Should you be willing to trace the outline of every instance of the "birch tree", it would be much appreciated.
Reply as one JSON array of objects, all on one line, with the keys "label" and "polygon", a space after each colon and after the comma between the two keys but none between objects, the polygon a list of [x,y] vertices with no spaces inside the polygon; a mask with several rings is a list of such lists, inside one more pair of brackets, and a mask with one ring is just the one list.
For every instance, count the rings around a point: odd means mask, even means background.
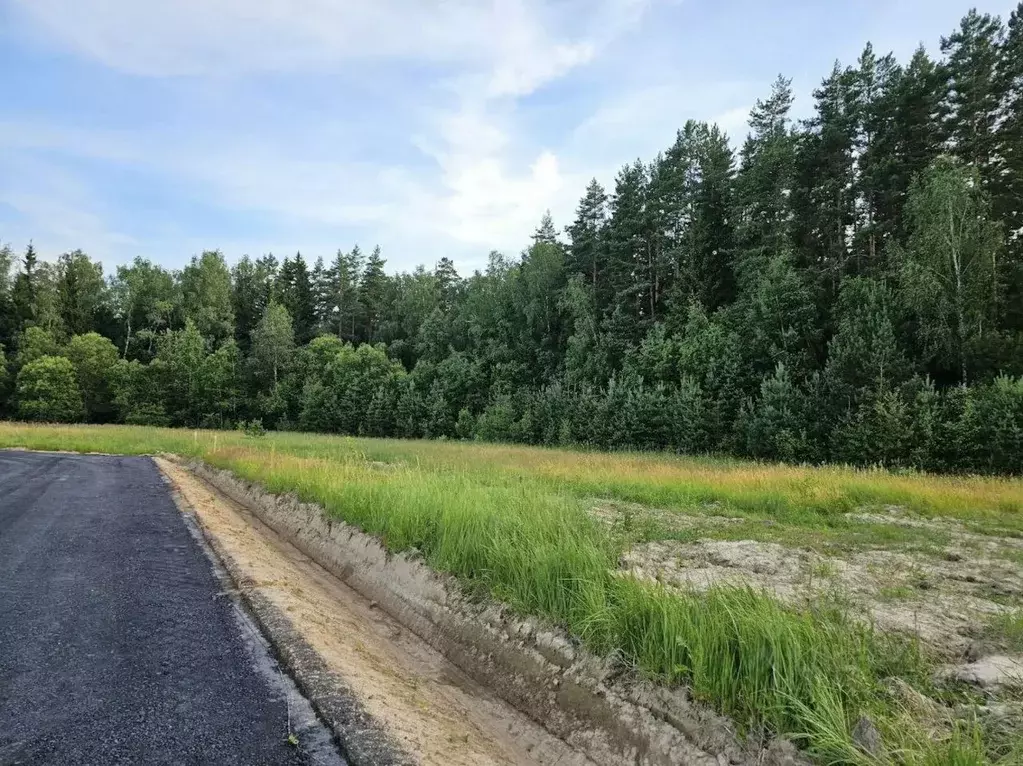
[{"label": "birch tree", "polygon": [[913,187],[907,207],[910,224],[910,236],[900,259],[899,279],[904,302],[913,314],[916,338],[924,355],[945,371],[956,373],[960,382],[967,383],[970,348],[986,334],[993,331],[998,299],[996,278],[1001,240],[999,223],[989,220],[989,202],[981,187],[977,170],[943,155],[931,165]]}]

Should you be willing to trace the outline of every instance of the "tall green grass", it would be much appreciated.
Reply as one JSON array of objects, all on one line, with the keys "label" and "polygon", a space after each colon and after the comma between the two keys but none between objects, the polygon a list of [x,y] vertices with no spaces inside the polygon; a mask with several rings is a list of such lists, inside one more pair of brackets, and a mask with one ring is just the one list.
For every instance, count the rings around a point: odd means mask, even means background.
[{"label": "tall green grass", "polygon": [[824,761],[837,763],[862,761],[849,732],[861,714],[883,718],[879,680],[890,675],[923,676],[927,662],[914,643],[885,638],[833,611],[790,610],[764,594],[746,589],[716,589],[706,593],[679,593],[615,574],[618,552],[611,538],[575,503],[526,483],[515,486],[482,486],[466,475],[407,467],[380,471],[349,455],[331,460],[278,455],[268,466],[265,451],[242,448],[225,448],[207,455],[208,460],[278,492],[292,491],[305,500],[321,503],[329,512],[378,536],[394,551],[416,549],[435,570],[450,573],[526,613],[539,615],[562,625],[598,653],[616,656],[654,678],[670,684],[687,683],[698,698],[736,719],[749,731],[765,729],[795,736]]},{"label": "tall green grass", "polygon": [[[747,733],[766,731],[789,735],[822,763],[876,763],[855,745],[851,732],[862,715],[876,722],[891,751],[880,760],[912,764],[985,762],[982,743],[952,727],[937,741],[890,696],[884,679],[899,677],[926,690],[931,664],[925,652],[913,642],[875,632],[827,605],[804,609],[788,608],[762,593],[746,589],[718,588],[700,593],[679,592],[617,574],[618,541],[587,514],[576,493],[590,493],[594,479],[589,455],[474,445],[438,445],[434,455],[424,443],[390,443],[288,434],[256,439],[234,434],[113,427],[50,428],[0,424],[0,445],[135,454],[164,451],[199,457],[277,492],[293,492],[305,500],[321,504],[331,514],[376,535],[393,551],[416,551],[435,569],[455,575],[472,590],[492,595],[524,613],[537,615],[560,625],[597,653],[615,657],[661,683],[688,685],[697,699],[734,718]],[[609,476],[603,488],[615,493],[618,481],[640,482],[645,468],[630,480],[634,457],[597,456],[602,471],[619,459],[620,477]],[[767,470],[758,466],[767,498],[780,491]],[[664,458],[669,476],[681,470],[672,458]],[[743,477],[743,492],[755,492],[757,484]],[[582,463],[574,480],[569,470],[574,461]]]},{"label": "tall green grass", "polygon": [[864,508],[898,506],[925,516],[938,515],[1023,530],[1023,481],[999,477],[945,476],[832,466],[814,467],[756,463],[731,459],[669,455],[662,453],[605,453],[504,445],[471,445],[417,441],[359,439],[351,445],[373,459],[416,464],[438,470],[467,471],[487,482],[517,481],[525,477],[582,498],[605,497],[656,507],[695,510],[710,505],[715,512],[725,511],[788,523],[819,525],[841,520],[842,514]]}]

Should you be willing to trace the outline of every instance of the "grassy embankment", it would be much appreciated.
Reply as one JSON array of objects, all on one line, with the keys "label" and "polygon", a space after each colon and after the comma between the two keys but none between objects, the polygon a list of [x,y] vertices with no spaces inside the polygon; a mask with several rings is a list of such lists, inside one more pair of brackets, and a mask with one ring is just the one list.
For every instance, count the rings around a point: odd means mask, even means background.
[{"label": "grassy embankment", "polygon": [[[850,732],[862,715],[876,722],[890,750],[881,760],[911,764],[982,764],[1000,756],[979,725],[923,722],[885,680],[896,676],[926,695],[942,698],[954,693],[932,686],[930,658],[916,643],[870,630],[829,604],[798,610],[752,590],[722,588],[691,596],[613,574],[627,536],[594,521],[586,507],[596,498],[693,514],[745,516],[744,532],[853,545],[902,543],[929,532],[849,523],[843,514],[854,509],[897,504],[920,514],[952,517],[979,529],[1023,530],[1023,483],[1010,480],[897,475],[880,472],[786,467],[661,455],[605,454],[491,445],[368,440],[301,434],[273,434],[258,439],[233,433],[114,427],[42,427],[0,423],[0,446],[137,454],[163,451],[199,457],[277,492],[291,491],[381,538],[391,550],[418,549],[429,564],[524,611],[559,623],[597,652],[615,655],[662,682],[688,684],[695,696],[736,719],[749,732],[763,728],[786,733],[823,763],[875,763],[855,746]],[[658,536],[655,523],[642,534]]]}]

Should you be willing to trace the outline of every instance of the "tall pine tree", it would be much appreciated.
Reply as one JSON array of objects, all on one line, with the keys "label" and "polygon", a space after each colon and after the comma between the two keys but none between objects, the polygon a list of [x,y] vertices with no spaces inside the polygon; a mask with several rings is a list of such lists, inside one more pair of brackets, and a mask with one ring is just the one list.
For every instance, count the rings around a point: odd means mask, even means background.
[{"label": "tall pine tree", "polygon": [[30,242],[22,259],[22,269],[16,276],[12,292],[12,297],[17,327],[19,331],[28,325],[35,324],[39,316],[38,293],[39,288],[37,271],[38,259],[33,244]]},{"label": "tall pine tree", "polygon": [[293,322],[294,334],[296,342],[303,345],[314,337],[317,323],[316,304],[311,277],[304,258],[299,251],[292,259],[285,258],[281,266],[278,278],[277,298],[286,309]]},{"label": "tall pine tree", "polygon": [[789,113],[793,99],[790,80],[780,77],[774,83],[770,97],[766,100],[758,100],[751,112],[749,122],[751,130],[740,153],[740,169],[736,183],[736,230],[738,251],[737,268],[740,281],[750,284],[755,282],[772,258],[789,252],[792,238],[792,215],[790,197],[794,181],[796,140],[790,128]]},{"label": "tall pine tree", "polygon": [[999,183],[994,191],[993,212],[996,218],[1004,222],[1007,244],[1001,276],[1004,292],[1003,324],[1010,330],[1023,333],[1023,1],[1010,15],[1006,37],[1000,53],[998,89],[1002,99],[1000,122],[997,129],[997,149],[1001,165]]},{"label": "tall pine tree", "polygon": [[360,340],[371,343],[376,341],[385,309],[387,278],[384,269],[386,263],[381,254],[380,247],[376,245],[368,258],[359,283],[359,299],[363,309],[363,322]]},{"label": "tall pine tree", "polygon": [[582,275],[584,281],[595,293],[604,288],[604,274],[606,266],[607,193],[594,177],[590,182],[577,208],[575,220],[568,230],[570,240],[566,266],[569,273]]},{"label": "tall pine tree", "polygon": [[945,68],[948,86],[944,112],[945,132],[948,137],[950,151],[976,170],[987,194],[995,194],[1001,182],[1001,158],[997,151],[996,125],[1001,111],[1001,96],[997,74],[1000,68],[1000,52],[1005,30],[999,18],[971,9],[962,20],[958,30],[941,40],[941,51],[946,57]]}]

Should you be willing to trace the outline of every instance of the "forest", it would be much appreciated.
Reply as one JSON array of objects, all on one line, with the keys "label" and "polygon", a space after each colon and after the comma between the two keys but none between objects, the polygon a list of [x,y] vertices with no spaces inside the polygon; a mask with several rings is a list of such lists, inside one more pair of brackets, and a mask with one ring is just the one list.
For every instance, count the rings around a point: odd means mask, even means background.
[{"label": "forest", "polygon": [[715,125],[689,120],[656,158],[623,165],[610,189],[592,180],[564,229],[545,215],[519,257],[492,252],[485,270],[462,276],[448,257],[406,273],[390,274],[380,248],[340,250],[333,256],[244,257],[230,265],[219,250],[205,251],[177,272],[140,257],[105,276],[100,262],[79,249],[45,261],[32,248],[0,250],[0,414],[13,419],[313,431],[372,436],[450,438],[731,455],[792,462],[832,462],[957,472],[1023,472],[1023,2],[1007,21],[971,10],[931,54],[921,46],[906,62],[866,46],[856,62],[835,65],[814,91],[811,117],[794,119],[791,82],[781,76],[750,112],[748,133],[738,147]]}]

